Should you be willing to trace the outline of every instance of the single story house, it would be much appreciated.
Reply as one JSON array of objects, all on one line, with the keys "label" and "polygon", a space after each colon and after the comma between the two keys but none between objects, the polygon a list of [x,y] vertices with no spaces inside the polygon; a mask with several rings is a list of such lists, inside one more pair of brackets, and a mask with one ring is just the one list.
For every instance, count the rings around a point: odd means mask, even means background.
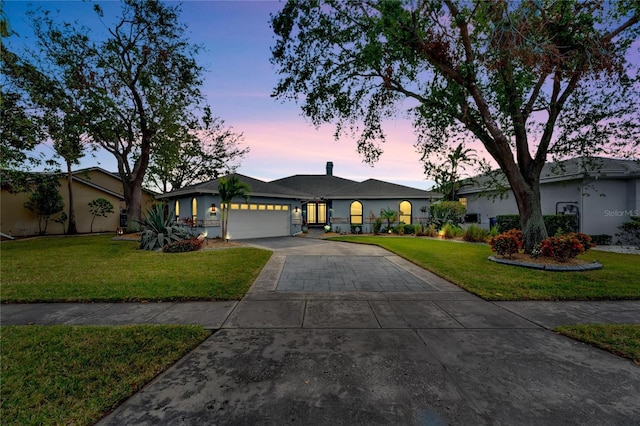
[{"label": "single story house", "polygon": [[[112,203],[115,212],[105,217],[96,217],[93,224],[93,232],[116,232],[117,228],[124,226],[120,221],[126,221],[126,205],[124,200],[122,180],[117,173],[112,173],[98,167],[91,167],[73,172],[73,185],[74,207],[76,219],[76,226],[79,233],[90,233],[93,216],[89,210],[89,202],[102,197]],[[20,237],[37,235],[39,231],[37,215],[23,206],[29,199],[30,193],[13,193],[3,186],[0,198],[0,231],[7,236]],[[64,212],[68,214],[69,198],[66,173],[60,173],[58,190],[64,201]],[[51,218],[47,228],[47,235],[59,235],[65,233],[67,225],[53,222],[59,215]],[[143,191],[143,211],[151,206],[154,199],[154,193],[149,191]]]},{"label": "single story house", "polygon": [[[333,162],[327,162],[325,174],[311,175],[296,175],[268,182],[237,174],[240,180],[251,187],[248,204],[241,198],[233,200],[228,207],[230,209],[228,238],[239,239],[294,235],[302,231],[304,226],[321,228],[328,224],[334,232],[370,232],[374,221],[382,209],[391,209],[399,212],[399,220],[408,224],[426,221],[431,202],[442,198],[441,194],[372,179],[361,182],[333,176]],[[193,226],[200,232],[206,232],[208,238],[221,237],[220,218],[221,201],[218,191],[218,178],[157,196],[157,198],[166,200],[179,222]]]},{"label": "single story house", "polygon": [[[541,174],[540,185],[542,211],[543,215],[566,214],[575,215],[579,231],[591,235],[607,235],[614,236],[622,223],[630,221],[630,216],[640,216],[640,161],[598,157],[589,158],[579,157],[564,161],[546,164]],[[461,202],[467,206],[467,217],[472,217],[488,229],[497,215],[518,214],[518,210],[513,193],[509,189],[502,198],[494,186],[495,182],[484,175],[466,180],[458,194]],[[497,178],[506,184],[506,178],[502,174]]]}]

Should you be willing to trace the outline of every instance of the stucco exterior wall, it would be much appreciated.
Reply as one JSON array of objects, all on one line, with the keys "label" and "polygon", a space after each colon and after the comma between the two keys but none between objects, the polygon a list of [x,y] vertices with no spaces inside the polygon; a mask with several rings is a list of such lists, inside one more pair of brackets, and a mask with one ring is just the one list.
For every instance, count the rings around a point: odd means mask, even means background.
[{"label": "stucco exterior wall", "polygon": [[[73,195],[77,229],[79,233],[90,233],[92,216],[89,211],[88,203],[98,198],[104,198],[111,202],[114,207],[114,212],[105,217],[96,217],[93,226],[93,232],[115,232],[119,225],[121,209],[125,209],[125,202],[115,195],[102,191],[98,188],[84,184],[83,182],[74,180]],[[3,189],[0,196],[0,229],[3,233],[17,237],[38,235],[39,231],[37,216],[32,212],[23,206],[31,195],[27,193],[12,194]],[[91,183],[103,187],[115,188],[119,183],[120,189],[118,193],[122,193],[121,180],[101,172],[96,171],[89,174],[92,178]],[[67,228],[66,222],[64,227],[53,220],[60,216],[55,214],[50,220],[46,231],[47,235],[63,235]],[[62,177],[58,189],[64,201],[64,212],[68,215],[69,197],[66,177]],[[143,212],[150,207],[153,201],[151,194],[143,192]]]},{"label": "stucco exterior wall", "polygon": [[[640,179],[583,179],[543,184],[541,188],[542,214],[547,215],[565,212],[564,208],[575,204],[579,213],[580,231],[590,235],[603,234],[614,236],[618,231],[618,226],[625,222],[630,220],[630,215],[640,215]],[[490,225],[490,219],[499,215],[512,214],[517,214],[518,210],[513,194],[510,190],[505,199],[491,198],[496,193],[489,193],[489,197],[476,194],[460,195],[467,198],[467,212],[481,214],[481,225],[488,229]],[[572,211],[568,208],[565,213],[569,215]]]},{"label": "stucco exterior wall", "polygon": [[[332,200],[333,211],[331,220],[332,230],[344,232],[350,232],[351,228],[350,219],[350,209],[352,201],[358,201],[362,203],[363,219],[362,232],[369,233],[373,231],[370,216],[380,217],[381,210],[389,209],[400,212],[400,203],[408,200],[411,204],[411,224],[417,224],[427,221],[430,203],[429,200],[408,198],[403,200],[395,199],[366,199]],[[421,211],[424,206],[425,212]]]}]

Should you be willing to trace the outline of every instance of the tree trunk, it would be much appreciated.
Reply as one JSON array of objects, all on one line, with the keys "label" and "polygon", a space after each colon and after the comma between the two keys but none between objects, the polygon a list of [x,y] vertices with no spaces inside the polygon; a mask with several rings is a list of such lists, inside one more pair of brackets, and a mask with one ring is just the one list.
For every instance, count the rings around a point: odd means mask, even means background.
[{"label": "tree trunk", "polygon": [[525,178],[519,175],[519,178],[509,179],[511,187],[515,197],[519,212],[521,226],[524,236],[524,249],[525,253],[531,253],[534,248],[540,244],[548,235],[544,222],[541,207],[539,182],[537,177],[527,179],[530,181],[525,183]]},{"label": "tree trunk", "polygon": [[67,178],[68,190],[69,206],[68,223],[67,234],[73,235],[78,233],[76,224],[74,204],[73,189],[73,176],[71,168],[71,163],[67,161]]},{"label": "tree trunk", "polygon": [[139,179],[134,179],[128,183],[128,191],[125,191],[125,200],[127,208],[127,232],[138,232],[140,229],[140,222],[142,222],[142,181]]}]

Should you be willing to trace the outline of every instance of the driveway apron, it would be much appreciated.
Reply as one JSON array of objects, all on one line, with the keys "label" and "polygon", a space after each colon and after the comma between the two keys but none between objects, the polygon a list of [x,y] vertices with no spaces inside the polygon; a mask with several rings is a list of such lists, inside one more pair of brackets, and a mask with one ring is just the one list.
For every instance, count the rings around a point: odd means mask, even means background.
[{"label": "driveway apron", "polygon": [[206,341],[101,421],[103,425],[164,424],[373,425],[403,424],[410,425],[547,424],[613,425],[638,424],[640,417],[640,368],[627,360],[561,336],[546,328],[547,316],[530,322],[512,304],[489,303],[378,247],[298,238],[284,238],[250,241],[275,252],[242,302],[225,305],[225,317],[215,321],[217,331]]}]

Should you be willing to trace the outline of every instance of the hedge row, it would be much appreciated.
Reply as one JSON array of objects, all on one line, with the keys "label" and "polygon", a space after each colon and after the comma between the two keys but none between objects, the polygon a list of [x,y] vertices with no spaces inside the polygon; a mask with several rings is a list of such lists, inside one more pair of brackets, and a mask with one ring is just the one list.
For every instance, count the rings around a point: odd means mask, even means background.
[{"label": "hedge row", "polygon": [[[573,232],[577,229],[576,216],[572,215],[544,215],[543,218],[547,231],[549,235],[555,235],[559,229],[561,234]],[[497,222],[498,232],[503,233],[511,229],[521,229],[519,215],[500,215],[496,217]]]}]

